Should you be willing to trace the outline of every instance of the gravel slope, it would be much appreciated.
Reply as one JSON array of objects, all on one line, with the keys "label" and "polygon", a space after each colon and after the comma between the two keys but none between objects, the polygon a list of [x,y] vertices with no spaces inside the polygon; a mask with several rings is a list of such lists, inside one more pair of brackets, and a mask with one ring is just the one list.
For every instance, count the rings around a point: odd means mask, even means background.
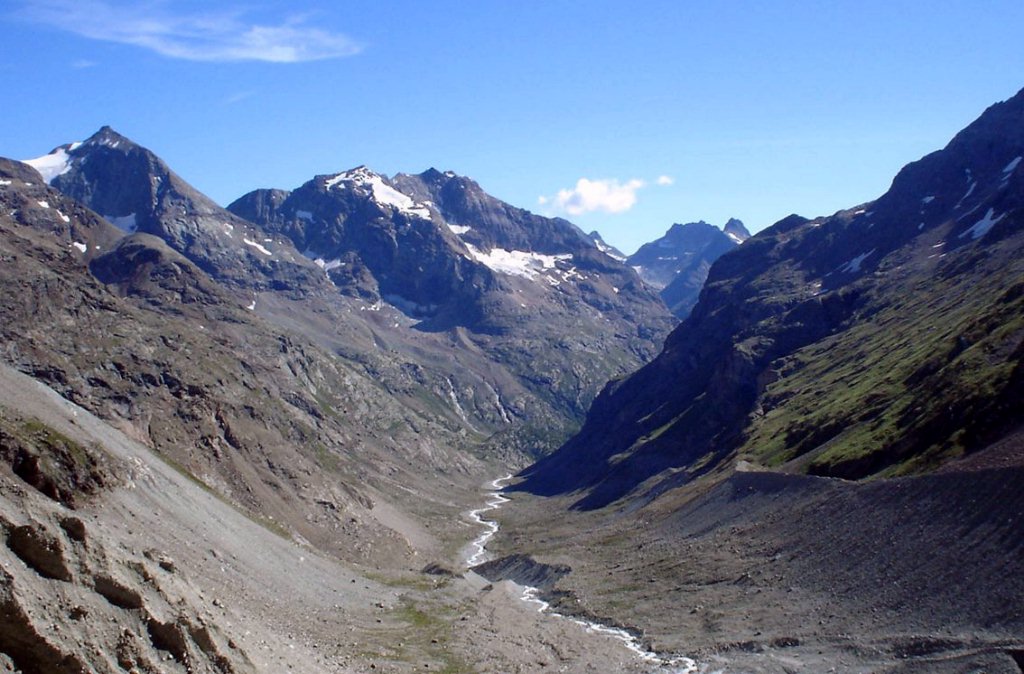
[{"label": "gravel slope", "polygon": [[[644,672],[649,670],[615,638],[587,632],[571,622],[537,612],[536,605],[521,601],[522,588],[509,582],[491,584],[473,573],[429,575],[412,568],[404,572],[342,563],[278,535],[251,520],[132,439],[32,379],[0,365],[0,417],[11,423],[33,420],[105,457],[106,482],[100,493],[80,498],[74,511],[31,488],[4,463],[0,471],[0,601],[0,670],[35,674],[73,672],[413,672]],[[458,552],[447,558],[429,531],[417,530],[407,536],[420,564],[432,560],[458,568]],[[481,532],[467,522],[438,522],[431,527],[468,542]],[[30,528],[41,544],[29,549],[17,543]],[[396,524],[405,518],[400,512],[380,514]],[[48,577],[45,570],[66,569],[66,578]]]},{"label": "gravel slope", "polygon": [[552,519],[552,501],[516,493],[500,514],[502,533],[492,544],[497,551],[532,553],[539,562],[573,567],[555,588],[567,593],[562,607],[642,632],[655,651],[684,653],[725,672],[878,672],[882,671],[1017,672],[1024,644],[1024,494],[1024,455],[1019,438],[1015,449],[1002,442],[992,457],[977,456],[940,474],[862,483],[767,472],[734,472],[711,483],[679,489],[646,506],[627,511],[592,513],[569,512]]}]

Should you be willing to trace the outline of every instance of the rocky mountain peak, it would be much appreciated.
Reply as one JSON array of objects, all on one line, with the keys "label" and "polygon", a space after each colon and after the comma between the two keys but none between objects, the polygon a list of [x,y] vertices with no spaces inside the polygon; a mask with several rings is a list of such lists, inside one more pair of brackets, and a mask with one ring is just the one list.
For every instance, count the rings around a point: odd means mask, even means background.
[{"label": "rocky mountain peak", "polygon": [[322,279],[316,267],[283,242],[273,242],[250,223],[229,213],[174,173],[160,157],[105,125],[84,142],[67,145],[42,158],[27,162],[38,170],[43,169],[50,185],[64,194],[87,206],[127,234],[148,233],[160,239],[213,277],[248,289],[273,286],[305,293],[301,288],[316,288]]},{"label": "rocky mountain peak", "polygon": [[698,221],[684,224],[678,223],[674,223],[664,235],[663,239],[677,239],[686,235],[686,233],[691,231],[706,230],[714,227],[705,221],[700,220]]},{"label": "rocky mountain peak", "polygon": [[730,218],[722,229],[724,233],[738,243],[741,243],[752,236],[741,220],[734,218]]},{"label": "rocky mountain peak", "polygon": [[49,154],[39,157],[23,161],[40,172],[47,184],[52,184],[59,177],[69,172],[74,164],[96,147],[103,147],[111,149],[119,149],[122,153],[138,147],[133,142],[116,132],[109,126],[105,126],[84,141],[67,143],[54,148]]},{"label": "rocky mountain peak", "polygon": [[388,178],[369,169],[364,165],[355,168],[324,179],[324,188],[328,190],[352,190],[363,196],[367,197],[379,206],[399,212],[409,217],[430,219],[430,211],[428,207],[396,189]]},{"label": "rocky mountain peak", "polygon": [[[415,176],[425,183],[430,184],[440,184],[455,176],[454,172],[448,171],[443,172],[433,167]],[[404,174],[399,174],[394,177],[397,179]]]},{"label": "rocky mountain peak", "polygon": [[81,144],[84,146],[93,146],[98,145],[107,147],[113,149],[120,149],[125,152],[138,147],[133,141],[119,133],[108,125],[105,125]]},{"label": "rocky mountain peak", "polygon": [[587,236],[594,244],[597,249],[611,258],[620,262],[625,262],[627,258],[621,251],[606,242],[598,231],[595,230],[590,232]]}]

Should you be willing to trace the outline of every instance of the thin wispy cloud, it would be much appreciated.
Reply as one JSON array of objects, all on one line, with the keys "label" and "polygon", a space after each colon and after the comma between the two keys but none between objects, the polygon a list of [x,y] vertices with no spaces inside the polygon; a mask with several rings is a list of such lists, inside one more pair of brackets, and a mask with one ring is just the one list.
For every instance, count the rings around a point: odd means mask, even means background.
[{"label": "thin wispy cloud", "polygon": [[666,175],[660,175],[656,181],[657,185],[662,186],[669,186],[673,185],[675,181],[673,177]]},{"label": "thin wispy cloud", "polygon": [[256,90],[250,90],[233,93],[227,96],[222,100],[222,105],[233,105],[252,97],[256,94]]},{"label": "thin wispy cloud", "polygon": [[94,67],[98,64],[94,61],[84,59],[80,59],[72,62],[71,67],[75,69],[86,69]]},{"label": "thin wispy cloud", "polygon": [[601,211],[609,213],[620,213],[630,210],[637,202],[637,192],[647,184],[642,180],[632,179],[622,183],[615,179],[603,179],[593,180],[581,177],[573,188],[559,190],[554,197],[540,197],[538,201],[543,206],[575,216],[590,212]]},{"label": "thin wispy cloud", "polygon": [[279,63],[294,63],[351,56],[361,51],[361,46],[345,35],[309,25],[307,16],[288,17],[272,25],[262,25],[245,20],[245,14],[239,10],[197,13],[175,12],[166,1],[139,2],[119,0],[35,0],[25,4],[20,12],[23,18],[92,39],[141,47],[170,58],[211,62],[256,61]]}]

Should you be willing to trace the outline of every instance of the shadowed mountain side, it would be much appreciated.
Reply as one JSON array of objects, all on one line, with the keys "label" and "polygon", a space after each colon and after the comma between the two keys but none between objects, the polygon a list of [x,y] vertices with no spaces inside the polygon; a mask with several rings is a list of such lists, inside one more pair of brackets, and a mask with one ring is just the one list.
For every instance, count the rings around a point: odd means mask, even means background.
[{"label": "shadowed mountain side", "polygon": [[1024,413],[1020,393],[1024,355],[1024,174],[1017,168],[1024,153],[1024,92],[991,108],[946,147],[901,170],[888,193],[875,202],[812,221],[791,215],[715,262],[699,302],[690,317],[668,338],[663,354],[628,378],[610,383],[594,403],[583,429],[557,452],[524,471],[521,489],[542,494],[579,492],[578,508],[599,508],[637,489],[650,497],[737,457],[788,470],[851,478],[927,471],[951,459],[985,446],[1012,429]]}]

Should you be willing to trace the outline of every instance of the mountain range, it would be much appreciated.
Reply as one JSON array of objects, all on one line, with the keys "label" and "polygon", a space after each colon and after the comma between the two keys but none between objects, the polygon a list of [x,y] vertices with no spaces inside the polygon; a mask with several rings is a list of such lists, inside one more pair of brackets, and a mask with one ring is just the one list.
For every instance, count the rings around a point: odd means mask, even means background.
[{"label": "mountain range", "polygon": [[[127,234],[149,234],[186,258],[245,306],[277,325],[314,339],[319,345],[355,363],[405,404],[424,414],[443,413],[451,427],[533,456],[556,447],[580,422],[591,399],[609,377],[621,375],[653,357],[674,321],[663,305],[629,267],[601,252],[580,230],[567,221],[540,217],[490,197],[473,180],[433,170],[417,175],[381,176],[364,167],[314,178],[294,190],[255,190],[223,209],[183,181],[153,153],[105,127],[84,142],[65,145],[32,162],[54,188],[103,215]],[[107,281],[133,272],[101,262],[90,267]],[[155,243],[134,238],[136,247]]]}]

